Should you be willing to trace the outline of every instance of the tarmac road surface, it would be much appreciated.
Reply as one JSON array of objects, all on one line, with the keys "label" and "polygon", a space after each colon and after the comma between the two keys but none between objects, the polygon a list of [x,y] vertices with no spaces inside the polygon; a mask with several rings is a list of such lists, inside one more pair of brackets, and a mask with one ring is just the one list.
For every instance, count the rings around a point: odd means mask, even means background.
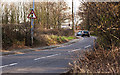
[{"label": "tarmac road surface", "polygon": [[83,39],[78,41],[79,42],[74,43],[70,45],[60,47],[51,49],[47,49],[42,51],[35,51],[24,54],[13,55],[7,56],[2,56],[2,66],[0,66],[0,69],[2,69],[2,73],[64,73],[68,71],[69,71],[70,67],[71,66],[67,63],[74,61],[75,58],[76,60],[76,54],[77,56],[79,52],[86,50],[89,48],[92,48],[94,44],[94,39],[96,38],[92,36],[90,37],[83,37]]}]

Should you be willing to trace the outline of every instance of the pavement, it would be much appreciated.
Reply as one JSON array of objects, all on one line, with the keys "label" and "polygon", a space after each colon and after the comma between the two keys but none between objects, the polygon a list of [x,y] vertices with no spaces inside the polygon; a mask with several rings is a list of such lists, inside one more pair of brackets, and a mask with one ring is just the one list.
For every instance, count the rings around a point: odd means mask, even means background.
[{"label": "pavement", "polygon": [[33,75],[38,74],[52,74],[52,73],[56,74],[60,75],[59,74],[68,72],[71,68],[72,67],[68,64],[71,63],[76,60],[79,56],[80,55],[82,55],[82,52],[88,50],[89,48],[93,48],[94,44],[95,37],[91,36],[92,37],[83,37],[83,39],[77,40],[73,43],[72,41],[71,44],[64,45],[62,44],[61,46],[48,49],[42,50],[38,50],[40,48],[36,48],[37,50],[34,50],[34,51],[22,54],[11,55],[1,56],[2,58],[2,65],[0,66],[0,70],[1,68],[4,75],[6,75],[4,74],[10,75],[6,73],[10,73],[18,74],[27,73],[33,73]]}]

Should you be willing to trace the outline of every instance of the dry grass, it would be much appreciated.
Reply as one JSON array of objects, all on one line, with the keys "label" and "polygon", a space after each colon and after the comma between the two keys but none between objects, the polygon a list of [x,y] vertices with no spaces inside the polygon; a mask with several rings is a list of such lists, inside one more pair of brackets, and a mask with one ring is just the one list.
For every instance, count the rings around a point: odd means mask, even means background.
[{"label": "dry grass", "polygon": [[79,59],[76,59],[78,60],[73,62],[75,63],[70,65],[74,68],[72,68],[72,73],[120,73],[120,48],[117,48],[115,47],[111,50],[105,50],[101,48],[98,49],[94,51],[86,52],[85,51],[85,55],[81,57],[81,55]]}]

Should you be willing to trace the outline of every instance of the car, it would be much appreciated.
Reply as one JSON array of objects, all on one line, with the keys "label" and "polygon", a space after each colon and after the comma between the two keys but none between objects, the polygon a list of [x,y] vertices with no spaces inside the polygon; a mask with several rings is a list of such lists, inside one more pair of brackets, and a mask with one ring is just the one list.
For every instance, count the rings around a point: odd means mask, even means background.
[{"label": "car", "polygon": [[79,31],[77,34],[77,36],[81,36],[82,35],[82,31]]},{"label": "car", "polygon": [[77,36],[81,36],[82,37],[86,36],[90,37],[90,32],[85,30],[81,31],[80,30],[77,34]]}]

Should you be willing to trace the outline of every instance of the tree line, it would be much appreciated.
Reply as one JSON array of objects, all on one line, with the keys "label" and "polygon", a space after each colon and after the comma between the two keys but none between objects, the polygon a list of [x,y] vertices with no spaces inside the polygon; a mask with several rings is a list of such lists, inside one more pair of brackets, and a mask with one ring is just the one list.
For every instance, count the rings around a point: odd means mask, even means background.
[{"label": "tree line", "polygon": [[[37,17],[37,19],[35,21],[36,26],[39,25],[41,29],[42,28],[49,29],[53,28],[54,29],[59,28],[61,27],[61,23],[62,23],[67,19],[71,19],[70,14],[68,12],[64,12],[70,9],[67,5],[66,2],[62,1],[58,1],[60,2],[35,2],[35,13]],[[1,14],[2,14],[2,24],[18,24],[23,23],[30,22],[30,21],[27,17],[31,10],[29,9],[32,8],[32,3],[28,2],[29,3],[23,2],[17,2],[15,3],[2,3],[2,8],[3,10]]]}]

